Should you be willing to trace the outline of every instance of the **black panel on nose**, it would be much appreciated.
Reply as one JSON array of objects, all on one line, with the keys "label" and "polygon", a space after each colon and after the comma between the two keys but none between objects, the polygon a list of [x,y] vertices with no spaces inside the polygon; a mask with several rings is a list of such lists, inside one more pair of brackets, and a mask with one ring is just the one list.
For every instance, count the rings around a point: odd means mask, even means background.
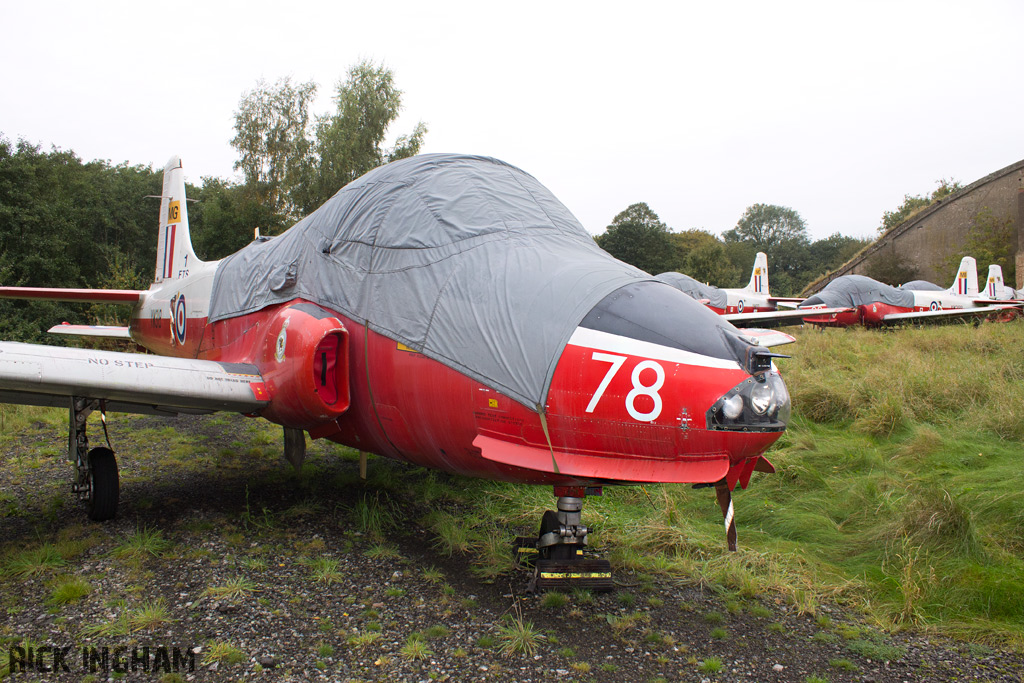
[{"label": "black panel on nose", "polygon": [[627,285],[611,293],[595,306],[579,325],[585,328],[605,332],[716,358],[736,361],[745,365],[748,347],[753,344],[730,324],[708,308],[675,288],[660,282],[644,281]]}]

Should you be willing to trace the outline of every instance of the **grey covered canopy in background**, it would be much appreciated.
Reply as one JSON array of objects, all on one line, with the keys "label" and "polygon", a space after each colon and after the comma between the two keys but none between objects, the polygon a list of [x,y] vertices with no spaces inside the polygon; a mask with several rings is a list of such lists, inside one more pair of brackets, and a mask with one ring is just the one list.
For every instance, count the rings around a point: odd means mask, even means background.
[{"label": "grey covered canopy in background", "polygon": [[535,178],[515,167],[491,158],[431,153],[397,161],[372,171],[342,188],[332,199],[283,234],[266,242],[255,242],[224,260],[215,277],[210,314],[211,322],[249,313],[299,297],[320,304],[464,373],[534,409],[543,404],[559,355],[577,325],[597,302],[627,283],[653,279],[650,275],[617,260],[599,248],[577,219]]},{"label": "grey covered canopy in background", "polygon": [[699,301],[706,301],[707,305],[724,310],[728,307],[728,297],[725,292],[716,287],[702,283],[687,275],[676,272],[665,272],[656,276],[656,278],[672,286]]},{"label": "grey covered canopy in background", "polygon": [[845,275],[832,280],[828,285],[815,295],[806,299],[799,304],[801,308],[810,306],[821,305],[828,307],[853,307],[878,302],[906,308],[914,308],[914,295],[909,291],[900,290],[865,276],[857,275]]}]

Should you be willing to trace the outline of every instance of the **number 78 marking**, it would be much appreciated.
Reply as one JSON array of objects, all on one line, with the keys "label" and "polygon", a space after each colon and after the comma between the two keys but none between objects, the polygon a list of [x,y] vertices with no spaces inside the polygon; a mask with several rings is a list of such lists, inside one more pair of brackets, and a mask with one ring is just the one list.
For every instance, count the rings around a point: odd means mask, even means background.
[{"label": "number 78 marking", "polygon": [[[632,388],[626,397],[625,407],[630,416],[634,419],[641,422],[647,422],[655,420],[662,413],[663,403],[659,391],[664,384],[666,377],[665,369],[658,363],[652,360],[645,360],[638,363],[631,374]],[[585,412],[590,414],[594,411],[610,383],[625,361],[627,357],[594,351],[592,359],[603,362],[612,363],[588,404]],[[653,408],[645,413],[636,407],[636,399],[640,396],[647,396],[653,403]],[[641,373],[648,369],[653,370],[655,374],[655,382],[650,385],[643,384],[641,380]]]},{"label": "number 78 marking", "polygon": [[626,360],[625,356],[616,355],[598,352],[594,352],[592,358],[599,361],[608,362],[612,364],[591,399],[586,409],[585,413],[592,413],[603,395],[614,376]]}]

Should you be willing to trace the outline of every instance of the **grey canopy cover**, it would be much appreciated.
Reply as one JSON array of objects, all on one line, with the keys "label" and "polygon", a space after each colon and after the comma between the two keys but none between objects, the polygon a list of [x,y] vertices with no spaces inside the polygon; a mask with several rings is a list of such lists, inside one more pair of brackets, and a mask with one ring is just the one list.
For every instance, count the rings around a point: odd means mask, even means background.
[{"label": "grey canopy cover", "polygon": [[376,169],[350,183],[310,215],[273,240],[253,243],[224,260],[216,272],[209,316],[211,322],[252,312],[299,297],[324,306],[460,371],[534,409],[542,405],[560,353],[579,322],[605,296],[628,283],[654,279],[648,274],[617,260],[599,248],[577,219],[536,179],[516,167],[491,158],[431,153],[397,161]]},{"label": "grey canopy cover", "polygon": [[911,292],[900,290],[865,276],[857,275],[845,275],[832,280],[828,285],[815,295],[806,299],[800,304],[800,308],[818,305],[829,307],[854,307],[878,302],[906,308],[914,308],[914,297]]},{"label": "grey canopy cover", "polygon": [[687,275],[676,272],[665,272],[656,276],[656,278],[670,285],[699,301],[707,300],[707,305],[724,310],[727,308],[728,302],[727,294],[716,287],[702,283]]},{"label": "grey canopy cover", "polygon": [[925,291],[943,291],[947,289],[928,281],[920,280],[914,280],[901,285],[898,289],[902,290]]}]

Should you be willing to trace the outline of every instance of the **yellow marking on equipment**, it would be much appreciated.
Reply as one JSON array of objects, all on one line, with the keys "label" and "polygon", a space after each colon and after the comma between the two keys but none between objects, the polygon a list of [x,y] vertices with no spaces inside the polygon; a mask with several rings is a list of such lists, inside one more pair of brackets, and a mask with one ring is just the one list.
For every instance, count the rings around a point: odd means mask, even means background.
[{"label": "yellow marking on equipment", "polygon": [[180,223],[181,219],[180,206],[180,201],[170,201],[168,207],[168,224]]},{"label": "yellow marking on equipment", "polygon": [[407,346],[400,342],[397,342],[397,350],[404,351],[412,353],[420,353],[417,351]]},{"label": "yellow marking on equipment", "polygon": [[488,403],[490,408],[497,408],[498,406],[498,400],[493,398],[489,398]]},{"label": "yellow marking on equipment", "polygon": [[582,573],[540,572],[540,578],[545,579],[557,579],[561,578],[578,579],[611,578],[611,572]]}]

